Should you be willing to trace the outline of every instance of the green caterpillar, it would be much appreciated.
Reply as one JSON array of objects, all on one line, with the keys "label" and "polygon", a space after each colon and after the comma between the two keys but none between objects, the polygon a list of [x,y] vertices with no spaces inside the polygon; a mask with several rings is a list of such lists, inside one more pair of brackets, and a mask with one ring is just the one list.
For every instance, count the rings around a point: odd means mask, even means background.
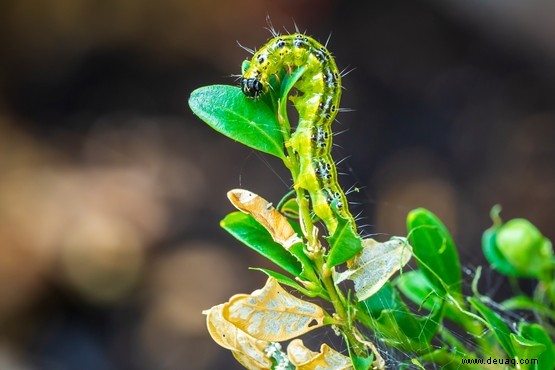
[{"label": "green caterpillar", "polygon": [[351,222],[352,227],[356,228],[354,219],[348,209],[346,197],[337,180],[337,171],[331,155],[332,139],[331,125],[337,115],[341,93],[341,77],[333,57],[324,46],[312,38],[300,33],[288,35],[279,35],[271,39],[260,49],[256,52],[241,79],[241,89],[247,97],[256,98],[268,90],[270,77],[278,74],[282,71],[291,72],[297,67],[304,66],[306,70],[294,86],[299,94],[290,98],[299,114],[299,123],[296,130],[287,144],[298,154],[301,169],[295,187],[305,189],[309,193],[315,214],[324,222],[330,234],[334,232],[338,223],[336,212],[343,218],[348,218]]}]

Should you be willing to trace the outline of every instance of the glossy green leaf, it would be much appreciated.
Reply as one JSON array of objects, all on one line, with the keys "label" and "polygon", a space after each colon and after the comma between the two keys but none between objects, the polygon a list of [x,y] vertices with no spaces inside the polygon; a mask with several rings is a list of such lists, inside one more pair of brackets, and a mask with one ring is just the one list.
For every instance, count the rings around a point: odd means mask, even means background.
[{"label": "glossy green leaf", "polygon": [[268,231],[251,216],[242,212],[234,212],[227,215],[220,223],[221,227],[227,231],[233,236],[247,246],[259,253],[285,270],[295,276],[301,275],[302,267],[299,261],[288,251],[282,246],[274,241]]},{"label": "glossy green leaf", "polygon": [[447,292],[456,297],[461,296],[461,284],[462,280],[460,263],[455,245],[451,236],[444,224],[431,212],[423,208],[419,208],[410,212],[407,217],[407,226],[409,239],[418,264],[428,280],[434,285],[438,292],[443,293]]},{"label": "glossy green leaf", "polygon": [[290,253],[295,256],[302,266],[302,272],[299,277],[316,283],[320,281],[317,275],[314,270],[313,261],[309,258],[305,252],[304,246],[302,243],[298,243],[294,245],[289,249]]},{"label": "glossy green leaf", "polygon": [[511,337],[512,332],[505,322],[492,310],[484,304],[473,297],[469,297],[468,301],[486,321],[489,328],[494,334],[498,342],[510,358],[515,358],[515,351],[512,344]]},{"label": "glossy green leaf", "polygon": [[534,356],[538,361],[538,366],[531,369],[551,369],[555,368],[555,347],[546,331],[538,324],[529,324],[522,322],[519,327],[519,334],[524,338],[544,345],[546,350]]},{"label": "glossy green leaf", "polygon": [[[515,355],[520,359],[537,359],[538,356],[546,350],[546,346],[544,344],[536,342],[515,334],[511,333],[510,337],[513,349],[514,347]],[[539,368],[534,364],[522,364],[521,367],[522,370],[535,370]]]},{"label": "glossy green leaf", "polygon": [[[281,85],[281,93],[282,99],[286,99],[289,94],[297,82],[307,70],[307,66],[304,65],[297,68],[290,74],[286,74],[283,78],[283,82]],[[282,100],[282,105],[287,102],[284,100]]]},{"label": "glossy green leaf", "polygon": [[336,229],[332,236],[327,238],[330,249],[327,259],[327,263],[328,267],[333,267],[351,259],[363,249],[362,241],[359,235],[354,230],[351,224],[351,220],[336,213],[338,222]]},{"label": "glossy green leaf", "polygon": [[272,109],[261,101],[247,98],[238,87],[223,85],[213,85],[200,88],[192,92],[188,102],[192,111],[215,130],[249,147],[281,158],[285,158],[283,136],[276,115]]},{"label": "glossy green leaf", "polygon": [[525,219],[513,219],[500,226],[496,234],[496,244],[499,251],[518,272],[521,277],[540,278],[549,267],[553,252],[551,242],[542,235],[535,225]]},{"label": "glossy green leaf", "polygon": [[498,227],[494,226],[484,231],[482,238],[482,247],[484,255],[491,266],[496,270],[502,274],[509,276],[519,276],[518,272],[507,260],[499,250],[497,246],[496,238]]},{"label": "glossy green leaf", "polygon": [[302,229],[299,223],[292,219],[288,218],[288,221],[289,223],[298,235],[303,235],[302,230]]},{"label": "glossy green leaf", "polygon": [[278,102],[278,106],[277,110],[279,114],[278,117],[281,118],[282,128],[286,133],[286,137],[289,138],[290,133],[291,129],[291,125],[288,118],[287,110],[287,106],[288,96],[291,90],[298,80],[299,80],[306,70],[307,66],[301,66],[295,70],[292,74],[286,74],[282,75],[280,87],[280,97]]}]

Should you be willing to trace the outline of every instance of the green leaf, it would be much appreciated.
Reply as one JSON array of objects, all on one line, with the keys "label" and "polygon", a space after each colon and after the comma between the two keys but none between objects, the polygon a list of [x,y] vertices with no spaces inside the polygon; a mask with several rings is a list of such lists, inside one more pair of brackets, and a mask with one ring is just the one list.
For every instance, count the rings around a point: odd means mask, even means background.
[{"label": "green leaf", "polygon": [[374,360],[374,356],[375,355],[371,354],[367,357],[363,357],[357,356],[355,352],[351,347],[349,344],[348,349],[349,355],[353,366],[355,370],[367,370],[372,368],[372,364]]},{"label": "green leaf", "polygon": [[291,198],[286,201],[281,206],[278,210],[282,213],[287,217],[297,219],[299,219],[299,207],[296,198]]},{"label": "green leaf", "polygon": [[[437,366],[430,366],[433,368],[443,369],[472,370],[484,370],[483,366],[477,365],[463,365],[461,359],[470,355],[465,350],[465,346],[459,342],[453,349],[453,344],[450,349],[448,346],[443,346],[423,354],[416,358],[411,359],[411,363],[415,365],[420,369],[427,370],[422,363],[427,364],[434,364]],[[410,367],[411,370],[415,370],[415,368]],[[406,367],[407,370],[410,368]]]},{"label": "green leaf", "polygon": [[241,212],[234,212],[227,215],[220,223],[221,227],[227,231],[233,236],[247,246],[259,253],[285,270],[295,276],[301,275],[302,267],[299,261],[288,251],[282,246],[274,241],[268,231],[251,216]]},{"label": "green leaf", "polygon": [[[515,334],[511,333],[510,337],[516,356],[520,359],[537,359],[539,355],[545,351],[546,347],[544,344],[536,342]],[[533,369],[539,369],[535,364],[522,364],[521,367],[522,370]]]},{"label": "green leaf", "polygon": [[410,243],[419,266],[427,278],[441,294],[448,292],[455,297],[461,297],[461,285],[462,279],[460,263],[455,245],[451,236],[444,224],[431,212],[423,208],[419,208],[410,212],[407,217],[407,226]]},{"label": "green leaf", "polygon": [[315,283],[320,284],[320,281],[314,269],[313,261],[309,258],[305,252],[304,245],[301,243],[297,243],[290,248],[289,251],[293,256],[295,256],[302,266],[302,271],[300,277],[308,280]]},{"label": "green leaf", "polygon": [[363,301],[358,304],[359,308],[366,312],[375,319],[380,316],[383,310],[394,310],[399,309],[404,305],[394,290],[391,283],[388,282],[375,294],[369,298]]},{"label": "green leaf", "polygon": [[540,278],[550,266],[550,261],[553,255],[553,249],[550,241],[543,236],[536,226],[524,219],[513,219],[500,226],[496,234],[496,244],[499,251],[518,272],[521,277]]},{"label": "green leaf", "polygon": [[283,136],[276,115],[272,109],[261,101],[247,98],[238,87],[223,85],[213,85],[200,88],[192,92],[188,102],[192,111],[215,130],[247,146],[283,159],[285,157]]},{"label": "green leaf", "polygon": [[391,284],[387,283],[379,292],[359,304],[359,307],[369,313],[374,319],[370,324],[373,330],[379,333],[382,341],[389,345],[402,350],[417,352],[432,350],[430,342],[437,331],[441,322],[443,308],[440,304],[432,309],[434,310],[424,317],[420,314],[416,315],[412,313],[401,298],[396,291],[392,289]]},{"label": "green leaf", "polygon": [[338,223],[335,231],[332,236],[327,237],[330,249],[327,259],[327,263],[328,267],[333,267],[347,261],[352,258],[363,249],[362,241],[358,234],[354,230],[351,224],[352,221],[348,218],[343,217],[338,213],[336,212]]},{"label": "green leaf", "polygon": [[433,350],[430,342],[439,327],[442,310],[439,308],[425,317],[418,316],[407,310],[400,311],[384,310],[381,315],[377,320],[381,335],[385,336],[381,339],[389,345],[405,351],[418,352]]},{"label": "green leaf", "polygon": [[543,315],[548,316],[551,320],[555,320],[555,312],[551,310],[546,306],[526,296],[519,295],[508,299],[502,302],[501,305],[504,308],[508,310],[528,310]]},{"label": "green leaf", "polygon": [[271,270],[260,268],[249,268],[251,269],[260,271],[273,278],[281,284],[286,285],[298,291],[303,294],[312,298],[316,297],[320,297],[324,299],[330,300],[329,296],[325,290],[321,288],[316,291],[310,290],[304,287],[296,281],[287,276]]},{"label": "green leaf", "polygon": [[[290,92],[293,87],[302,76],[307,69],[307,65],[303,65],[294,70],[290,75],[286,74],[283,78],[283,82],[281,85],[281,91],[280,96],[281,94],[282,99],[286,99]],[[280,103],[283,105],[287,102],[284,100]]]},{"label": "green leaf", "polygon": [[555,347],[548,334],[540,325],[536,324],[529,324],[522,322],[519,327],[519,334],[526,339],[545,345],[545,351],[538,355],[529,357],[527,358],[535,357],[538,361],[538,366],[531,369],[550,369],[555,368]]},{"label": "green leaf", "polygon": [[449,319],[455,322],[460,322],[460,312],[448,301],[444,301],[435,289],[435,288],[427,279],[421,270],[415,270],[413,271],[405,272],[396,278],[394,284],[406,297],[420,307],[430,311],[432,311],[434,306],[444,303],[444,316]]},{"label": "green leaf", "polygon": [[280,94],[277,106],[278,117],[281,117],[281,121],[283,126],[282,128],[286,133],[287,140],[289,137],[291,129],[291,125],[288,118],[287,109],[287,102],[288,96],[290,92],[293,87],[305,72],[307,68],[306,66],[301,66],[295,70],[292,74],[283,74],[281,79],[282,83],[280,85]]},{"label": "green leaf", "polygon": [[515,351],[512,344],[511,337],[512,332],[505,322],[491,309],[473,297],[467,297],[469,302],[479,313],[485,320],[489,328],[494,334],[498,342],[510,358],[515,358]]},{"label": "green leaf", "polygon": [[420,306],[429,310],[434,306],[434,301],[438,301],[439,296],[435,291],[434,286],[429,283],[421,270],[415,270],[411,271],[405,272],[395,279],[395,284],[402,293],[413,302]]},{"label": "green leaf", "polygon": [[[314,269],[314,262],[310,259],[306,253],[304,243],[297,243],[289,248],[289,252],[296,257],[302,266],[302,272],[300,276],[302,278],[310,281],[316,284],[320,285],[320,280]],[[298,235],[302,235],[302,229],[298,223],[290,219],[288,219],[289,224],[291,225]]]},{"label": "green leaf", "polygon": [[482,240],[482,247],[484,255],[492,268],[496,270],[502,274],[508,276],[519,276],[519,272],[511,265],[499,250],[496,242],[498,226],[492,226],[483,233]]},{"label": "green leaf", "polygon": [[292,219],[288,218],[288,221],[291,226],[293,229],[297,234],[298,235],[303,235],[302,230],[302,229],[299,223]]}]

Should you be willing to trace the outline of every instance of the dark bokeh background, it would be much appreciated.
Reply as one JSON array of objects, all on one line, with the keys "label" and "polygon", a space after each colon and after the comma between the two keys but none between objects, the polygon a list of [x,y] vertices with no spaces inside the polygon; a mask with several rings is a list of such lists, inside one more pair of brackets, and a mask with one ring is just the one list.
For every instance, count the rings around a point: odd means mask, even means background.
[{"label": "dark bokeh background", "polygon": [[247,53],[236,45],[261,46],[270,35],[264,28],[268,14],[277,30],[300,28],[323,42],[332,33],[329,46],[341,68],[356,68],[344,78],[343,106],[355,110],[339,116],[336,158],[350,157],[341,164],[344,186],[358,185],[363,191],[351,195],[355,213],[362,212],[365,233],[403,234],[406,212],[421,205],[437,213],[455,233],[464,265],[472,268],[481,263],[480,232],[489,226],[488,210],[496,203],[504,205],[503,217],[527,217],[552,239],[555,196],[555,6],[539,1],[396,0],[379,2],[220,0],[103,1],[85,0],[2,0],[0,8],[0,369],[91,369],[236,369],[231,356],[208,338],[201,310],[222,302],[234,293],[251,291],[263,284],[264,276],[246,268],[266,263],[221,231],[217,223],[231,208],[224,193],[239,185],[277,202],[290,184],[279,163],[216,134],[191,114],[186,102],[192,89],[218,83],[232,84]]}]

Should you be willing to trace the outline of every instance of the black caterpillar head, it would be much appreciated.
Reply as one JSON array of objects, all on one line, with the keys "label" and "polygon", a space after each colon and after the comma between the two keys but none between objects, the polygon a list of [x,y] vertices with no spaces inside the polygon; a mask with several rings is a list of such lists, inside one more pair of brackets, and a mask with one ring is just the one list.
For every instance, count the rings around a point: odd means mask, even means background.
[{"label": "black caterpillar head", "polygon": [[241,88],[243,92],[247,97],[254,98],[258,97],[263,91],[263,86],[261,82],[256,78],[242,78],[241,81]]}]

